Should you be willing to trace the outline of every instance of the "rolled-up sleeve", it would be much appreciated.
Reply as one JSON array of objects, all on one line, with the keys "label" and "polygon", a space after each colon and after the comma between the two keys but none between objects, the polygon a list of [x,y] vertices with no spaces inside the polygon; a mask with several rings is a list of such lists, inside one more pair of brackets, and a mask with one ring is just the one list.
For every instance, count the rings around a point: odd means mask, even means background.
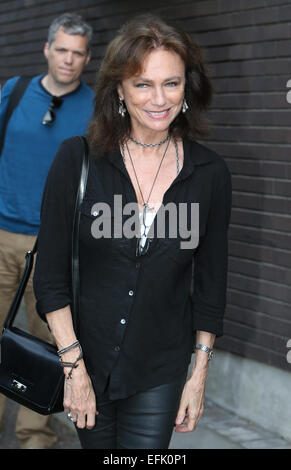
[{"label": "rolled-up sleeve", "polygon": [[214,184],[215,188],[212,193],[212,200],[208,217],[205,235],[200,241],[194,260],[194,285],[192,297],[193,313],[193,329],[212,333],[220,337],[223,333],[223,319],[226,302],[227,274],[228,262],[228,229],[231,212],[231,202],[232,198],[231,193],[231,175],[225,163],[220,168],[216,176]]},{"label": "rolled-up sleeve", "polygon": [[72,144],[67,140],[62,143],[54,160],[48,175],[43,195],[41,214],[41,223],[38,238],[38,244],[36,262],[33,283],[36,299],[36,310],[42,319],[46,320],[45,314],[63,308],[71,303],[71,244],[74,209],[78,184],[75,174],[82,163],[76,162],[72,150]]}]

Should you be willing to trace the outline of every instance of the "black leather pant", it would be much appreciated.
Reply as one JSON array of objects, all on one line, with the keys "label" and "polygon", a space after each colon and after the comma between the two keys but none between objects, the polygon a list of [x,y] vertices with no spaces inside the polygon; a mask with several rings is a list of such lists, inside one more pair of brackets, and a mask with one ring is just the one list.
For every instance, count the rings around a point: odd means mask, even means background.
[{"label": "black leather pant", "polygon": [[181,394],[186,380],[187,374],[183,372],[174,382],[155,387],[146,391],[140,392],[127,398],[114,401],[99,401],[97,408],[99,412],[97,417],[95,426],[92,430],[76,428],[78,433],[82,448],[87,449],[167,449],[170,441],[180,401]]}]

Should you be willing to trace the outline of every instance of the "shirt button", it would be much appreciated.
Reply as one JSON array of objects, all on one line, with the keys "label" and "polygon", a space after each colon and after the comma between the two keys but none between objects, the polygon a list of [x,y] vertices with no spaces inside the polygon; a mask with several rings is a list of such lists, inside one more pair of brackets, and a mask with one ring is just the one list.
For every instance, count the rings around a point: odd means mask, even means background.
[{"label": "shirt button", "polygon": [[119,346],[115,346],[114,349],[117,353],[118,352],[120,351],[120,347]]},{"label": "shirt button", "polygon": [[93,217],[94,215],[95,217],[98,216],[99,212],[98,211],[94,211],[93,213]]},{"label": "shirt button", "polygon": [[134,293],[131,289],[129,292],[129,296],[133,296],[133,292]]},{"label": "shirt button", "polygon": [[126,322],[126,320],[125,319],[121,319],[120,323],[123,324],[127,323]]}]

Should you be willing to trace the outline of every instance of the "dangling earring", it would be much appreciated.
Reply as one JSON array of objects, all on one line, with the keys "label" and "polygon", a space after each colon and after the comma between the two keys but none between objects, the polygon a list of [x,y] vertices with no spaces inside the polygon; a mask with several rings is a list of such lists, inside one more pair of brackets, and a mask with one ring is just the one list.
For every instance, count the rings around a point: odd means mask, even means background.
[{"label": "dangling earring", "polygon": [[182,110],[183,113],[187,113],[186,112],[189,108],[189,106],[188,106],[186,101],[184,97],[183,103]]},{"label": "dangling earring", "polygon": [[124,103],[121,97],[119,97],[120,102],[119,107],[118,113],[119,111],[119,113],[122,117],[123,118],[124,118],[126,111],[126,106],[125,108]]}]

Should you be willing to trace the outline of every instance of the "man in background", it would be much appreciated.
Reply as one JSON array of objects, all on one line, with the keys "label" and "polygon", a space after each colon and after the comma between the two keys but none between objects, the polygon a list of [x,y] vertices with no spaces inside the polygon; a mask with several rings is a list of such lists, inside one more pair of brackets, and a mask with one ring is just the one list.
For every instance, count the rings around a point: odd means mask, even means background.
[{"label": "man in background", "polygon": [[[42,194],[49,169],[59,146],[63,140],[72,136],[85,134],[93,111],[94,94],[92,90],[79,79],[90,58],[90,43],[92,36],[92,28],[78,15],[67,13],[55,19],[50,26],[44,52],[48,65],[47,73],[32,78],[17,106],[10,117],[5,134],[5,138],[0,158],[0,326],[1,328],[20,280],[25,264],[25,253],[33,247],[39,229]],[[50,417],[40,415],[20,405],[16,425],[16,433],[20,448],[50,448],[56,441],[56,437],[49,425]],[[30,281],[26,289],[24,302],[30,332],[44,340],[51,341],[48,329],[36,313],[31,274]],[[4,118],[11,93],[19,77],[13,77],[6,82],[2,90],[0,109],[0,131],[3,125]],[[6,401],[4,396],[0,394],[0,433],[4,426],[3,417]]]}]

